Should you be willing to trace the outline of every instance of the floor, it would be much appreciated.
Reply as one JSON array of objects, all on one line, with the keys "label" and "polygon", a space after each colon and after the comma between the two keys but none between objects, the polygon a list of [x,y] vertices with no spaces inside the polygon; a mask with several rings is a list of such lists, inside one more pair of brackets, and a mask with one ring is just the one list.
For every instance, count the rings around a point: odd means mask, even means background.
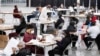
[{"label": "floor", "polygon": [[[92,50],[88,50],[90,51],[86,50],[86,48],[83,41],[82,41],[80,45],[77,46],[77,50],[72,50],[70,45],[69,47],[69,56],[100,56],[100,54],[97,49],[96,45],[93,46]],[[12,15],[7,15],[9,14],[5,15],[1,15],[0,13],[0,18],[4,18],[6,22],[6,24],[12,24],[12,19],[13,19]],[[0,10],[0,12],[12,12],[13,8],[14,7],[1,7]],[[31,11],[35,8],[29,8],[23,7],[19,7],[19,9],[23,12],[33,12]],[[65,21],[67,21],[64,25],[66,25],[62,28],[64,28],[68,25],[68,19],[65,19]],[[46,48],[46,52],[47,54],[48,50],[52,49],[50,48],[52,47],[48,48],[50,47]],[[24,15],[25,17],[26,19],[26,15]],[[34,53],[33,56],[35,56]],[[45,55],[48,56],[48,55],[49,54]],[[0,56],[4,56],[2,55],[0,55]]]}]

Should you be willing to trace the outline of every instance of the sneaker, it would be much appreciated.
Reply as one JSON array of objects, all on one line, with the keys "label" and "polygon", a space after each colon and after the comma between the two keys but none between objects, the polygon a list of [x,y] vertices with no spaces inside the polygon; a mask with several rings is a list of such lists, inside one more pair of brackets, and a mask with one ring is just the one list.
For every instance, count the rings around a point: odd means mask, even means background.
[{"label": "sneaker", "polygon": [[68,55],[68,50],[69,49],[65,50],[64,54],[67,55]]},{"label": "sneaker", "polygon": [[77,50],[77,47],[72,47],[72,50]]},{"label": "sneaker", "polygon": [[90,51],[91,50],[92,50],[89,46],[86,50]]}]

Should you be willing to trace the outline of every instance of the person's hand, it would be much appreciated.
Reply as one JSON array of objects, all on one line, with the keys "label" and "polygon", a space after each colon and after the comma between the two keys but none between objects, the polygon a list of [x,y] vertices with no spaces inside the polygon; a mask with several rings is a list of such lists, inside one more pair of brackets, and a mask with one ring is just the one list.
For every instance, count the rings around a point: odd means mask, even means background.
[{"label": "person's hand", "polygon": [[37,40],[41,40],[41,38],[37,37]]},{"label": "person's hand", "polygon": [[12,47],[12,50],[14,54],[16,53],[17,49],[18,48]]},{"label": "person's hand", "polygon": [[63,39],[60,37],[58,37],[53,40],[57,41],[61,41]]}]

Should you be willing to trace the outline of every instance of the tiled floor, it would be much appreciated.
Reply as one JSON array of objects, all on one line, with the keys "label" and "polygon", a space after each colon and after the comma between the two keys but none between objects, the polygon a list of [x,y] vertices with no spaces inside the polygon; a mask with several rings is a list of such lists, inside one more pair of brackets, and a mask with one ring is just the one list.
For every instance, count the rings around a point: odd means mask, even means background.
[{"label": "tiled floor", "polygon": [[[82,43],[80,47],[79,45],[77,50],[73,50],[70,48],[71,46],[69,48],[69,56],[100,56],[100,55],[97,49],[96,45],[93,47],[91,51],[86,50],[85,46],[83,42],[80,43]],[[8,24],[12,24],[12,19],[13,19],[12,15],[4,15],[6,16],[2,18],[6,18],[5,19],[6,23]],[[12,12],[13,8],[14,7],[2,7],[0,10],[2,12]],[[26,12],[30,12],[34,9],[32,8],[25,8],[27,7],[23,8],[25,7],[21,8],[19,7],[21,11]],[[66,28],[66,27],[68,24],[68,20],[66,18],[65,21],[66,21],[64,25],[66,25],[62,28]],[[47,49],[49,49],[48,47],[46,50],[46,54],[48,52]],[[1,13],[0,16],[1,19],[2,17]],[[26,19],[26,14],[25,17]],[[1,54],[0,56],[2,56]],[[34,54],[33,56],[35,56]],[[47,56],[48,56],[48,55],[47,54]]]}]

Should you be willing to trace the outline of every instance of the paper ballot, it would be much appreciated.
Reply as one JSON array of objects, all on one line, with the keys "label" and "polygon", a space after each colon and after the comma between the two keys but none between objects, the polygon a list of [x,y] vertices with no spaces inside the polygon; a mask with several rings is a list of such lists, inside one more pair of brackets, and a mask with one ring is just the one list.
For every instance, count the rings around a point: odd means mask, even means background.
[{"label": "paper ballot", "polygon": [[11,38],[8,43],[4,50],[3,51],[5,55],[6,53],[6,56],[12,56],[10,55],[14,52],[12,52],[12,47],[16,47],[17,49],[17,46],[19,42],[19,41],[13,38]]}]

